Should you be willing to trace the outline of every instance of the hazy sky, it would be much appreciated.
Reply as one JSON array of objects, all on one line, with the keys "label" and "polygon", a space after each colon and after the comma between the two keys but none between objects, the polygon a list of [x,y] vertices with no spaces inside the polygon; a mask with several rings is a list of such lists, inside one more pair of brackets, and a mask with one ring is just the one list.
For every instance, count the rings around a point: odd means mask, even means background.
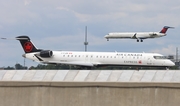
[{"label": "hazy sky", "polygon": [[[83,46],[85,31],[85,26],[89,27],[88,28],[88,51],[105,51],[112,52],[116,51],[121,52],[155,52],[160,53],[164,55],[175,55],[176,47],[180,47],[180,34],[179,36],[180,28],[180,0],[169,1],[171,0],[153,0],[149,1],[141,0],[91,0],[87,1],[83,0],[0,0],[0,37],[14,38],[20,35],[28,35],[36,46],[39,48],[54,50],[63,50],[84,51],[84,44]],[[0,40],[0,67],[14,66],[17,63],[23,64],[24,59],[23,59],[22,55],[24,52],[18,41],[14,40]],[[108,41],[103,37],[110,32],[131,32],[135,31],[140,32],[151,31],[160,31],[164,25],[172,26],[176,29],[169,29],[166,36],[161,38],[153,39],[147,39],[142,43],[137,43],[136,40],[128,39],[116,39]],[[26,59],[26,65],[28,66],[35,65],[39,64]]]}]

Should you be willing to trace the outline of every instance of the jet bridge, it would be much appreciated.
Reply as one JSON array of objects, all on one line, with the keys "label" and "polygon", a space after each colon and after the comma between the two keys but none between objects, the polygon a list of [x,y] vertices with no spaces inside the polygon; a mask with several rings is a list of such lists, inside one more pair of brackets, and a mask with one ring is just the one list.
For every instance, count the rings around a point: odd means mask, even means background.
[{"label": "jet bridge", "polygon": [[0,104],[5,105],[3,106],[9,105],[18,106],[22,105],[31,106],[49,106],[53,105],[70,106],[101,106],[120,105],[124,106],[128,105],[139,106],[143,105],[164,106],[176,106],[180,104],[180,70],[142,70],[138,71],[134,70],[0,70]]}]

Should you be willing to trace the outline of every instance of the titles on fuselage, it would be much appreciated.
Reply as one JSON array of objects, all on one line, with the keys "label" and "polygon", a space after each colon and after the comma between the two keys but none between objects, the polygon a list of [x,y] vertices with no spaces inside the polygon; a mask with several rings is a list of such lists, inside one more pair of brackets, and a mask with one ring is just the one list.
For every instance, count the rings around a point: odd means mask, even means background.
[{"label": "titles on fuselage", "polygon": [[124,61],[124,63],[139,63],[136,61]]}]

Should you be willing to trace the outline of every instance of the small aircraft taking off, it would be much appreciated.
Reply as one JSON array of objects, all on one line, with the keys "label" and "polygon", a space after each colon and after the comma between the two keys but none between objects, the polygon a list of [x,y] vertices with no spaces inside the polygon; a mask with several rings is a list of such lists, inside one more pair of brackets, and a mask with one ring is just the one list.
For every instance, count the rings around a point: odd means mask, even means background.
[{"label": "small aircraft taking off", "polygon": [[[89,52],[69,51],[56,51],[39,49],[33,44],[28,36],[19,36],[15,38],[17,39],[15,40],[19,40],[25,53],[24,55],[23,53],[23,57],[27,58],[31,60],[47,64],[64,64],[77,66],[81,68],[104,66],[132,66],[141,67],[145,66],[154,67],[168,67],[176,65],[171,61],[164,56],[160,54],[156,53],[137,53],[117,52]],[[3,39],[7,39],[5,38],[0,38]]]},{"label": "small aircraft taking off", "polygon": [[108,42],[110,38],[111,39],[121,39],[126,38],[133,39],[137,39],[137,42],[141,41],[142,43],[143,41],[143,39],[152,38],[157,38],[161,37],[166,36],[166,32],[168,29],[169,28],[173,28],[175,27],[164,26],[162,30],[159,32],[118,32],[110,33],[107,35],[105,35],[105,37],[107,40]]}]

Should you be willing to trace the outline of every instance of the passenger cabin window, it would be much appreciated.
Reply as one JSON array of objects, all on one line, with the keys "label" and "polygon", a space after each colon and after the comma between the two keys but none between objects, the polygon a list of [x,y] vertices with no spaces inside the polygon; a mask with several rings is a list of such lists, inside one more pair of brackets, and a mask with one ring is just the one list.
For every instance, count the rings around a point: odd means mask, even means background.
[{"label": "passenger cabin window", "polygon": [[167,57],[165,56],[152,56],[156,59],[167,59]]}]

